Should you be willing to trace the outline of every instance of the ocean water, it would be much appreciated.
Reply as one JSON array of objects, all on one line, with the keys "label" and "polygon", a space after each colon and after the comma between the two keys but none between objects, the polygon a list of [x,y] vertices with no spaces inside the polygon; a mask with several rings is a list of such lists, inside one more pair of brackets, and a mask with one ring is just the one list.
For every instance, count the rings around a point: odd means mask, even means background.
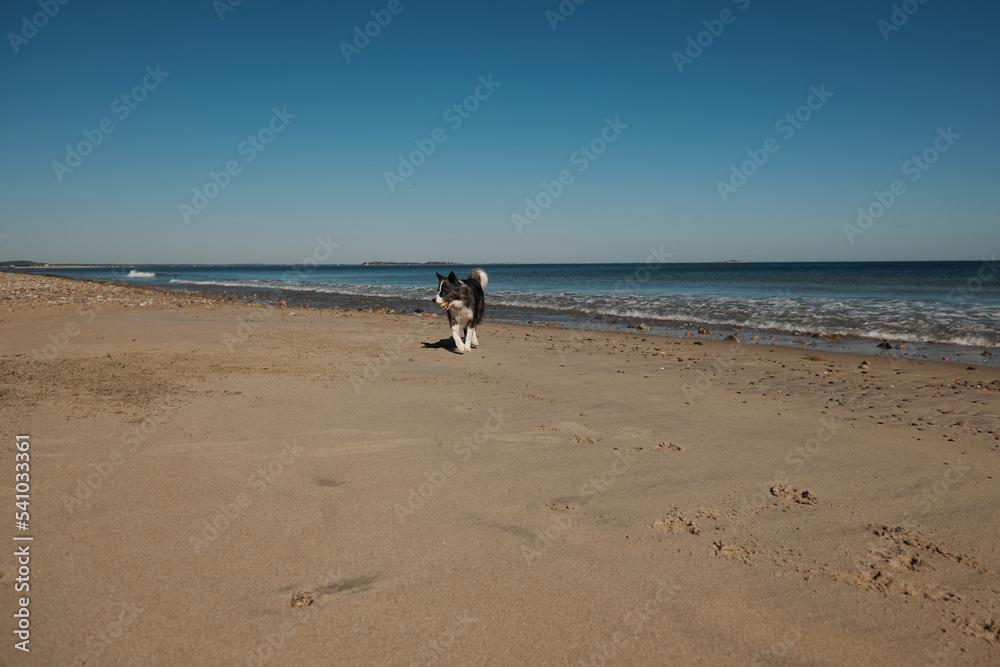
[{"label": "ocean water", "polygon": [[[954,360],[1000,346],[1000,264],[991,257],[979,261],[957,262],[711,263],[481,265],[490,274],[487,290],[488,315],[493,319],[520,322],[548,322],[585,329],[621,328],[643,322],[652,327],[651,333],[678,335],[706,326],[714,339],[737,332],[743,342],[763,342],[812,347],[829,346],[871,352],[882,339],[906,347],[888,354]],[[134,266],[33,269],[41,273],[151,285],[173,290],[223,292],[298,305],[364,307],[435,310],[430,301],[436,289],[435,271],[466,276],[472,265],[361,265],[315,266],[300,265]],[[843,343],[812,337],[815,333],[843,336]],[[990,358],[979,355],[974,363],[991,363]]]}]

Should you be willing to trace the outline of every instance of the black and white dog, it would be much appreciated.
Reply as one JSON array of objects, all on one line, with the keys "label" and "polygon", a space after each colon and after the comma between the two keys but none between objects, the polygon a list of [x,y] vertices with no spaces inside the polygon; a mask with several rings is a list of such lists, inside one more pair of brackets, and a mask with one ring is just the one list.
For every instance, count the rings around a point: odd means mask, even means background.
[{"label": "black and white dog", "polygon": [[[488,276],[480,267],[470,271],[467,279],[459,280],[453,271],[446,277],[438,273],[439,287],[433,301],[446,311],[454,340],[459,352],[467,352],[478,345],[476,328],[483,318],[485,311],[484,289],[488,282]],[[461,340],[464,331],[465,341]]]}]

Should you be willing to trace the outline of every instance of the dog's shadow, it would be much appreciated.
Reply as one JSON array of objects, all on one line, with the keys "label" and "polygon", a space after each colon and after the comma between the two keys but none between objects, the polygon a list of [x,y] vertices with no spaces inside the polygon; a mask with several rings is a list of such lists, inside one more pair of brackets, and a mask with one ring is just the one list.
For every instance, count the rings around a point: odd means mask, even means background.
[{"label": "dog's shadow", "polygon": [[453,339],[449,337],[433,343],[423,342],[421,344],[423,349],[445,349],[459,355],[458,349]]}]

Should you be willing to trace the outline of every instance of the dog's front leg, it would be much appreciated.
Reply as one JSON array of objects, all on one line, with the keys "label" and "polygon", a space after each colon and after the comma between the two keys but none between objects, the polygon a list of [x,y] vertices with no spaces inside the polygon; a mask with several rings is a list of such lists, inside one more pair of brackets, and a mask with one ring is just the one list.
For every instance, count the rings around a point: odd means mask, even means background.
[{"label": "dog's front leg", "polygon": [[467,351],[467,348],[461,337],[461,331],[460,327],[457,323],[452,325],[452,329],[453,337],[454,341],[459,352]]},{"label": "dog's front leg", "polygon": [[478,340],[476,330],[474,327],[468,327],[466,339],[468,342],[471,338],[471,347],[478,347]]}]

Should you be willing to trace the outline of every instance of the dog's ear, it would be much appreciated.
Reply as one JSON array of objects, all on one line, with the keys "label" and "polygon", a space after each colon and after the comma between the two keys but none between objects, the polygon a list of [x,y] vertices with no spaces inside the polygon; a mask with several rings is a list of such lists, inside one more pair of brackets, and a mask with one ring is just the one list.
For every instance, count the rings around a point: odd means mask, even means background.
[{"label": "dog's ear", "polygon": [[436,272],[436,275],[440,284],[440,282],[445,280],[445,276],[443,276],[439,273]]},{"label": "dog's ear", "polygon": [[452,283],[456,283],[459,281],[458,280],[454,271],[451,271],[448,277],[448,280]]}]

